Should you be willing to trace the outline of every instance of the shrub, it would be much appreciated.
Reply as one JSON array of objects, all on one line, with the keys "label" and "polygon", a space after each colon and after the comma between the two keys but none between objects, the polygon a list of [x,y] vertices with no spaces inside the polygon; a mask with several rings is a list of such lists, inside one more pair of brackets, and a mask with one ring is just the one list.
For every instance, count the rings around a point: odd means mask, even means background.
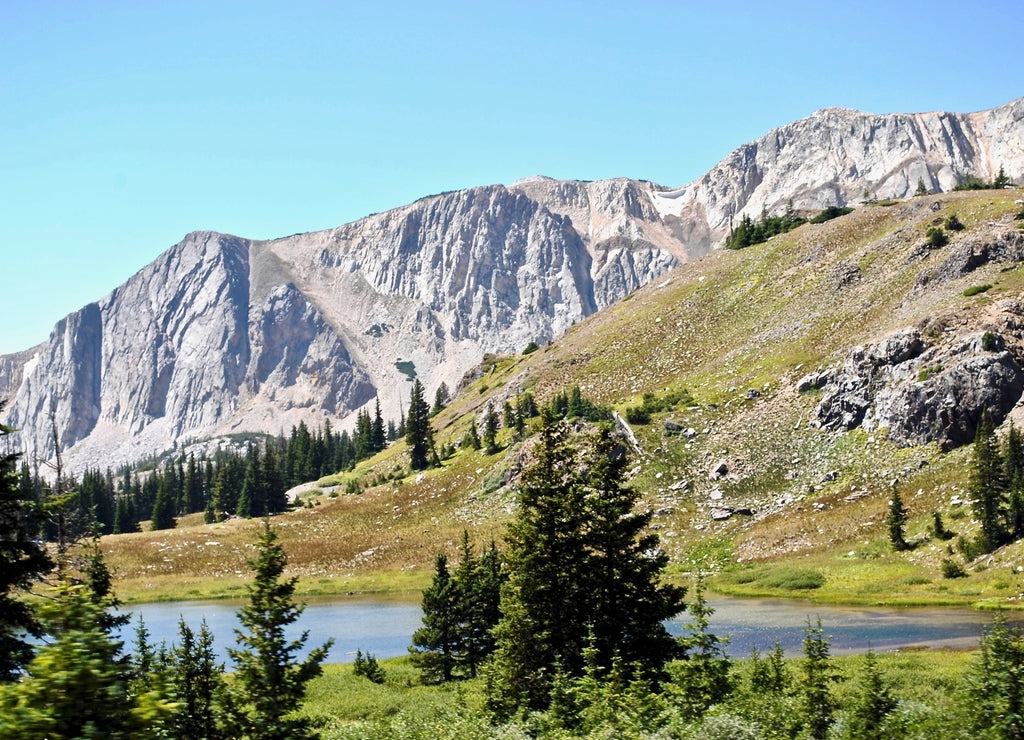
[{"label": "shrub", "polygon": [[538,344],[534,341],[531,340],[524,349],[522,353],[523,355],[527,355],[532,353],[538,350],[539,348]]},{"label": "shrub", "polygon": [[966,297],[970,297],[989,291],[993,286],[990,284],[984,284],[969,287],[962,293]]},{"label": "shrub", "polygon": [[414,363],[410,361],[397,360],[394,364],[395,368],[400,372],[407,376],[410,381],[416,378],[416,371]]},{"label": "shrub", "polygon": [[964,224],[959,219],[957,214],[953,213],[945,219],[944,226],[946,230],[953,231],[960,231],[965,228]]},{"label": "shrub", "polygon": [[374,655],[370,653],[363,654],[361,650],[357,649],[353,669],[354,675],[361,676],[374,683],[379,684],[383,684],[385,680],[384,672],[379,665]]},{"label": "shrub", "polygon": [[986,331],[982,337],[981,342],[982,350],[990,352],[996,352],[1000,350],[1002,344],[1000,336],[990,331]]},{"label": "shrub", "polygon": [[941,568],[943,577],[948,579],[963,578],[967,576],[966,572],[960,564],[955,561],[948,558],[942,560]]},{"label": "shrub", "polygon": [[1024,220],[1024,209],[1019,210],[1014,216],[1015,220]]},{"label": "shrub", "polygon": [[935,538],[943,541],[952,539],[956,534],[945,528],[940,512],[935,512],[933,512],[933,522],[932,533]]},{"label": "shrub", "polygon": [[926,233],[926,243],[929,247],[936,248],[944,246],[948,243],[948,238],[942,228],[933,226],[929,228]]},{"label": "shrub", "polygon": [[810,219],[810,223],[819,224],[847,214],[853,211],[852,207],[829,206],[823,210],[817,215]]},{"label": "shrub", "polygon": [[628,407],[626,410],[626,420],[631,424],[647,424],[650,422],[651,418],[650,412],[642,406],[636,407]]},{"label": "shrub", "polygon": [[775,588],[786,590],[812,590],[822,587],[826,581],[825,576],[821,573],[810,569],[792,568],[785,568],[774,574],[764,581],[765,585]]}]

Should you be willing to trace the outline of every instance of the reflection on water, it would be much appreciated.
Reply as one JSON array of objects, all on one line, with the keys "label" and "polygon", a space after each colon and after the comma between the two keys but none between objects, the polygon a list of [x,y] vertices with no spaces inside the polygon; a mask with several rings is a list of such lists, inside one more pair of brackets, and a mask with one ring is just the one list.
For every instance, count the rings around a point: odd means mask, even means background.
[{"label": "reflection on water", "polygon": [[[808,620],[813,625],[820,618],[824,634],[830,638],[832,654],[863,652],[870,648],[879,653],[902,647],[975,647],[984,628],[992,622],[992,614],[963,608],[899,608],[822,606],[796,601],[718,597],[708,600],[715,612],[710,619],[710,630],[718,636],[731,636],[727,651],[732,657],[747,657],[755,646],[762,654],[771,649],[777,639],[787,654],[799,654]],[[286,634],[293,641],[307,631],[306,651],[319,646],[332,637],[335,641],[328,662],[351,662],[357,649],[385,658],[406,655],[413,631],[419,627],[422,614],[418,600],[350,597],[312,601]],[[236,612],[245,602],[235,601],[192,602],[133,605],[133,622],[122,634],[130,650],[139,616],[143,618],[153,644],[166,643],[167,647],[180,642],[178,622],[181,617],[195,633],[204,618],[213,634],[218,659],[228,663],[227,647],[235,647]],[[677,635],[685,633],[686,613],[668,622],[669,631]],[[1024,625],[1024,615],[1010,612],[1008,621]]]}]

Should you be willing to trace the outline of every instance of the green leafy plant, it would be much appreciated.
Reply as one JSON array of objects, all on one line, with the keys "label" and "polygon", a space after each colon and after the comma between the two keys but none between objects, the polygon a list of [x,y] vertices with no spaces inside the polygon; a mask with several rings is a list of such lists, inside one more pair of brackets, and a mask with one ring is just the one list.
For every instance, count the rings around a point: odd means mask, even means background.
[{"label": "green leafy plant", "polygon": [[990,284],[984,284],[969,287],[962,293],[966,297],[971,297],[986,292],[994,286]]}]

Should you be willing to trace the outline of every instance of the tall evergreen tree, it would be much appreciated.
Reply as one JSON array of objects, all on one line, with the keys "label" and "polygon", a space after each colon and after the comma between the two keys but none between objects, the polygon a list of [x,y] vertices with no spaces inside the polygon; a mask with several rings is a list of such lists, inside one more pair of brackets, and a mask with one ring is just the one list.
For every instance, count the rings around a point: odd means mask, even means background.
[{"label": "tall evergreen tree", "polygon": [[828,730],[832,723],[836,704],[829,685],[838,679],[831,664],[829,640],[824,635],[819,618],[815,627],[808,621],[803,642],[804,658],[802,665],[803,675],[802,690],[802,708],[805,727],[811,737],[817,740],[825,740]]},{"label": "tall evergreen tree", "polygon": [[410,447],[411,465],[412,470],[424,470],[429,466],[433,449],[433,434],[430,423],[430,406],[424,401],[422,384],[416,379],[413,385],[408,415],[406,422],[406,440]]},{"label": "tall evergreen tree", "polygon": [[[21,453],[3,452],[0,456],[0,672],[0,681],[11,681],[21,668],[29,662],[33,653],[30,642],[25,638],[41,636],[41,627],[28,605],[18,597],[18,593],[26,590],[53,567],[53,563],[39,540],[42,523],[42,512],[31,489],[20,486],[16,468]],[[0,443],[6,448],[6,439],[12,430],[0,424]],[[0,401],[0,412],[5,405]]]},{"label": "tall evergreen tree", "polygon": [[632,512],[639,494],[622,485],[626,461],[606,428],[592,440],[588,454],[581,455],[569,442],[567,425],[545,414],[533,464],[523,472],[518,492],[519,511],[508,527],[506,564],[510,575],[501,593],[501,618],[494,632],[496,640],[489,704],[500,717],[521,707],[544,709],[551,700],[552,678],[559,671],[572,678],[584,673],[584,648],[593,647],[597,664],[609,671],[617,654],[625,671],[636,671],[646,677],[660,677],[665,663],[681,652],[678,644],[666,631],[663,622],[684,609],[682,589],[659,583],[666,557],[651,555],[658,545],[657,535],[642,535],[650,516]]},{"label": "tall evergreen tree", "polygon": [[251,740],[291,740],[316,737],[307,720],[295,714],[304,697],[307,682],[321,674],[321,666],[334,640],[312,650],[302,662],[296,658],[308,638],[308,630],[298,640],[287,640],[284,630],[299,618],[304,607],[293,602],[296,578],[282,578],[287,560],[276,533],[265,518],[257,545],[257,556],[248,562],[254,573],[254,581],[247,587],[249,602],[237,614],[244,630],[236,630],[238,647],[227,649],[235,667],[234,678],[225,697],[226,733],[229,737]]},{"label": "tall evergreen tree", "polygon": [[387,439],[385,425],[382,417],[379,397],[377,397],[375,404],[375,411],[371,427],[371,449],[373,453],[383,451],[387,445]]},{"label": "tall evergreen tree", "polygon": [[478,556],[474,556],[469,540],[468,533],[464,530],[460,562],[453,575],[459,599],[459,619],[461,642],[461,652],[459,662],[469,677],[476,677],[479,669],[495,649],[493,631],[500,618],[500,598],[501,586],[505,579],[501,566],[501,557],[494,542]]},{"label": "tall evergreen tree", "polygon": [[151,517],[151,529],[156,530],[173,529],[176,523],[177,504],[173,476],[166,472],[160,476],[155,500],[153,505]]},{"label": "tall evergreen tree", "polygon": [[486,408],[484,416],[484,432],[482,438],[482,444],[487,455],[493,455],[500,449],[497,443],[496,439],[499,423],[498,415],[495,410],[492,403],[489,401]]},{"label": "tall evergreen tree", "polygon": [[969,675],[966,693],[966,711],[969,729],[978,737],[1014,740],[1024,737],[1024,637],[1019,627],[1009,628],[1004,617],[998,614],[982,638],[978,658]]},{"label": "tall evergreen tree", "polygon": [[908,513],[903,503],[898,488],[893,488],[892,495],[889,506],[889,511],[886,522],[889,530],[889,537],[892,548],[897,551],[904,551],[910,548],[905,538],[905,533]]},{"label": "tall evergreen tree", "polygon": [[1005,438],[1003,449],[1003,481],[1008,487],[1006,519],[1006,526],[1007,534],[1014,540],[1024,537],[1024,437],[1015,425],[1011,422]]},{"label": "tall evergreen tree", "polygon": [[262,461],[262,474],[263,484],[266,494],[266,513],[276,514],[287,511],[290,507],[285,480],[279,464],[279,457],[271,440],[266,445]]},{"label": "tall evergreen tree", "polygon": [[370,457],[374,453],[373,444],[373,423],[367,409],[361,409],[357,414],[355,435],[356,453],[356,458],[360,460]]},{"label": "tall evergreen tree", "polygon": [[213,646],[213,635],[204,619],[197,637],[182,618],[179,622],[180,643],[173,648],[170,655],[170,667],[173,698],[178,705],[173,715],[168,721],[170,736],[184,740],[218,740],[224,736],[217,725],[217,702],[224,689],[223,675],[225,666],[217,662]]},{"label": "tall evergreen tree", "polygon": [[969,484],[969,492],[974,503],[975,514],[980,521],[981,527],[979,538],[979,545],[984,552],[990,552],[1002,545],[1005,540],[1005,498],[1007,486],[1004,476],[1004,466],[997,441],[993,424],[987,411],[983,414],[977,429],[973,447],[972,469]]},{"label": "tall evergreen tree", "polygon": [[183,513],[194,513],[203,511],[206,505],[206,494],[204,490],[203,477],[194,455],[190,453],[184,477],[184,508]]},{"label": "tall evergreen tree", "polygon": [[264,516],[268,513],[267,503],[267,490],[263,467],[259,451],[255,444],[250,444],[247,451],[245,471],[238,499],[237,514],[242,517],[249,518]]},{"label": "tall evergreen tree", "polygon": [[411,651],[414,661],[419,667],[422,680],[427,683],[445,682],[452,680],[462,644],[459,626],[459,594],[448,567],[447,556],[440,552],[435,559],[435,570],[431,584],[422,594],[423,625],[413,633]]}]

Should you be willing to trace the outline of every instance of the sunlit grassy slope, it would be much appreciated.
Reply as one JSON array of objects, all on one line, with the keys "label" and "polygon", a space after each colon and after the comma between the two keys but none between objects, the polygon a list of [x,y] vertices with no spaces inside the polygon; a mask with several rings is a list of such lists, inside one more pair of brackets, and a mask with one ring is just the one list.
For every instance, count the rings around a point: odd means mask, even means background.
[{"label": "sunlit grassy slope", "polygon": [[[1017,265],[989,264],[964,278],[915,289],[917,274],[938,265],[959,242],[1018,225],[1020,189],[947,194],[858,207],[853,213],[823,224],[809,224],[744,251],[719,251],[679,269],[571,329],[565,336],[529,355],[485,359],[481,372],[434,421],[438,444],[456,443],[490,400],[500,409],[504,401],[527,389],[541,402],[577,383],[588,398],[623,412],[648,392],[661,396],[685,388],[694,399],[655,414],[650,424],[633,426],[643,451],[632,464],[631,482],[656,513],[652,524],[672,559],[672,575],[684,579],[698,569],[714,574],[713,587],[737,594],[768,594],[865,603],[1012,602],[1024,591],[1024,553],[1015,545],[969,567],[969,577],[950,581],[940,574],[950,544],[926,539],[932,511],[941,511],[949,529],[964,535],[977,529],[968,506],[955,503],[967,480],[968,449],[942,454],[933,447],[899,449],[881,434],[824,432],[810,425],[821,392],[797,393],[795,381],[810,371],[838,365],[851,348],[902,327],[941,322],[964,333],[987,325],[1001,301],[1024,294],[1024,274]],[[503,429],[499,454],[460,450],[439,469],[410,475],[405,444],[398,444],[358,468],[318,482],[302,508],[274,519],[304,594],[416,589],[427,583],[436,551],[453,552],[464,528],[479,546],[498,538],[513,507],[515,475],[529,459],[529,443],[514,443]],[[245,563],[257,523],[236,520],[210,526],[188,518],[175,530],[104,538],[122,597],[146,600],[239,594],[248,575]],[[910,553],[891,553],[884,522],[892,481],[896,480],[912,516],[908,536],[921,542]],[[944,250],[922,250],[926,230],[954,212],[966,226]],[[718,522],[711,513],[726,506],[753,511]],[[669,419],[693,431],[690,436],[667,434],[664,422]],[[729,472],[712,481],[711,468],[724,460]],[[993,288],[967,298],[964,290],[983,283]],[[343,493],[353,480],[362,492]]]}]

